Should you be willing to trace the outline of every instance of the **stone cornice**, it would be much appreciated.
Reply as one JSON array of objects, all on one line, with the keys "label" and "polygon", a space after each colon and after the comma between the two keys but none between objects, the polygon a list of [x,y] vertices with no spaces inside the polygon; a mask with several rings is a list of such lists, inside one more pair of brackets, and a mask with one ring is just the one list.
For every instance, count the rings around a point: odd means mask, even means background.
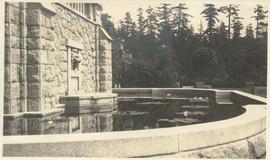
[{"label": "stone cornice", "polygon": [[56,12],[52,6],[51,3],[46,3],[42,2],[40,3],[43,8],[50,12],[54,14],[56,14]]}]

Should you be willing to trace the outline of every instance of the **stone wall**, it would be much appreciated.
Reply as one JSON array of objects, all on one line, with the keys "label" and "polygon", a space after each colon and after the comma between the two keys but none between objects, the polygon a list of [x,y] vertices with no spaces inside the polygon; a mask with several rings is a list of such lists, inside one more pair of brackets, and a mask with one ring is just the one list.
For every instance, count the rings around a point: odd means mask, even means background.
[{"label": "stone wall", "polygon": [[[81,88],[84,93],[91,93],[96,92],[96,78],[97,76],[95,72],[96,61],[96,57],[95,36],[96,36],[95,29],[96,26],[90,23],[84,19],[59,5],[53,5],[56,12],[56,14],[50,17],[46,11],[41,11],[41,18],[46,19],[42,22],[45,22],[49,21],[49,23],[41,24],[41,28],[40,33],[49,36],[52,36],[42,40],[44,43],[45,52],[47,52],[47,57],[44,57],[42,65],[41,75],[42,81],[42,104],[45,104],[44,109],[50,109],[54,104],[59,102],[59,96],[65,95],[67,91],[67,53],[66,40],[71,40],[82,43],[85,49],[80,52],[82,56],[81,69]],[[53,52],[50,52],[50,48],[54,50]],[[53,43],[50,42],[51,39]]]},{"label": "stone wall", "polygon": [[77,12],[62,4],[54,3],[50,4],[50,9],[46,8],[42,3],[6,3],[5,10],[5,81],[4,114],[10,114],[20,112],[32,112],[53,110],[59,102],[59,97],[67,95],[68,85],[68,69],[67,64],[68,52],[67,41],[71,40],[84,46],[80,51],[81,56],[80,71],[80,94],[100,92],[111,92],[111,46],[110,48],[111,39],[107,37],[103,28],[100,32],[102,27],[96,24]]},{"label": "stone wall", "polygon": [[225,144],[206,148],[203,148],[191,151],[181,152],[175,154],[160,156],[155,156],[152,158],[171,158],[175,159],[180,158],[215,158],[219,159],[223,158],[230,159],[264,159],[266,155],[266,133],[265,131],[263,132],[243,140],[238,141]]}]

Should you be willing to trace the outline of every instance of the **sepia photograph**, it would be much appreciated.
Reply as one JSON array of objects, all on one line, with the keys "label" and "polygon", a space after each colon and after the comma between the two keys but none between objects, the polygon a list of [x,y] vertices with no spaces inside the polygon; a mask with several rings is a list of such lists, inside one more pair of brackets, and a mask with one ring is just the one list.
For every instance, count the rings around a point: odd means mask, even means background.
[{"label": "sepia photograph", "polygon": [[257,2],[248,1],[226,2],[209,1],[153,0],[145,1],[141,0],[127,1],[120,0],[112,1],[7,1],[2,2],[4,10],[1,21],[3,25],[1,47],[2,51],[2,72],[1,87],[2,100],[1,150],[3,158],[67,158],[129,158],[216,159],[267,159],[267,140],[270,136],[266,134],[267,122],[267,83],[268,17],[269,3],[265,1]]}]

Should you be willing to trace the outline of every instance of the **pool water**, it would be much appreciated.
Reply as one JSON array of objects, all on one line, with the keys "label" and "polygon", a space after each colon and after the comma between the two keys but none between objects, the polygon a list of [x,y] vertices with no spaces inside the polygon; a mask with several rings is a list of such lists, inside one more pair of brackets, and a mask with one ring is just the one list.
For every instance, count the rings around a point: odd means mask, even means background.
[{"label": "pool water", "polygon": [[114,130],[120,131],[123,130],[149,129],[154,128],[159,128],[181,126],[208,122],[222,120],[234,117],[239,115],[245,112],[245,109],[240,106],[235,104],[223,105],[216,104],[215,102],[210,100],[188,99],[124,99],[120,99],[118,103],[119,111],[114,114]]},{"label": "pool water", "polygon": [[98,132],[103,132],[120,131],[131,130],[148,129],[170,127],[181,126],[216,121],[231,118],[239,115],[245,112],[245,109],[236,104],[222,105],[217,104],[213,101],[206,99],[191,98],[183,99],[162,99],[140,98],[135,99],[129,98],[118,98],[118,110],[102,113],[92,113],[76,115],[66,115],[62,114],[58,115],[50,116],[43,118],[20,118],[12,120],[4,120],[4,135],[28,135],[51,134],[85,133]]}]

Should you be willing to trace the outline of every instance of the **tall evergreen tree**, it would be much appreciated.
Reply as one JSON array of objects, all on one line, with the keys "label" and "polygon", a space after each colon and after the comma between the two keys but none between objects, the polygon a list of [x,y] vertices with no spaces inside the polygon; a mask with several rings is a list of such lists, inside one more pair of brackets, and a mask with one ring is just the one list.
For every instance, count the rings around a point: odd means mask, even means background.
[{"label": "tall evergreen tree", "polygon": [[218,27],[218,36],[222,39],[228,38],[227,37],[227,32],[225,23],[223,21],[219,24],[221,25]]},{"label": "tall evergreen tree", "polygon": [[229,46],[227,32],[227,27],[223,21],[222,21],[219,26],[218,25],[217,32],[215,38],[215,45],[214,47],[218,54],[217,55],[217,56],[219,60],[219,72],[218,74],[220,78],[224,78],[226,76],[227,72],[226,67],[228,59],[228,53],[230,49]]},{"label": "tall evergreen tree", "polygon": [[[124,75],[121,79],[127,87],[169,87],[174,86],[175,82],[179,81],[185,85],[194,85],[195,81],[204,81],[211,84],[215,87],[218,85],[224,87],[242,87],[248,79],[259,85],[265,85],[267,67],[266,63],[267,49],[267,39],[261,38],[255,41],[252,26],[250,23],[246,28],[245,38],[239,38],[243,26],[237,10],[223,13],[230,19],[228,24],[223,22],[217,25],[218,19],[218,12],[214,5],[205,5],[205,9],[201,13],[205,18],[208,26],[203,29],[203,22],[199,26],[199,34],[192,34],[192,27],[189,23],[190,16],[182,17],[188,11],[184,5],[180,6],[182,12],[179,17],[179,5],[172,9],[171,18],[168,13],[170,6],[162,4],[156,11],[150,7],[144,12],[143,9],[138,9],[138,28],[135,24],[130,15],[123,18],[117,31],[116,39],[120,38],[119,43],[122,43],[126,54],[132,54],[132,61],[123,71]],[[170,26],[175,33],[179,30],[181,34],[175,34],[172,38],[172,47],[168,36],[166,26]],[[113,28],[108,21],[109,17],[104,15],[102,24],[110,32],[110,27]],[[262,32],[264,19],[256,18],[258,10],[254,17],[258,22],[258,32]],[[228,31],[233,39],[229,40],[228,35]],[[236,7],[232,5],[227,8]],[[117,53],[113,49],[112,53]],[[115,64],[119,64],[116,60]]]},{"label": "tall evergreen tree", "polygon": [[234,17],[238,17],[239,8],[238,10],[239,5],[231,4],[227,5],[229,6],[223,6],[218,9],[219,12],[226,14],[226,16],[228,19],[228,38],[232,37],[231,36],[231,21]]},{"label": "tall evergreen tree", "polygon": [[127,31],[126,26],[123,21],[124,20],[120,20],[119,22],[120,24],[118,28],[117,29],[117,37],[123,40],[127,39],[128,38],[128,34]]},{"label": "tall evergreen tree", "polygon": [[258,38],[259,33],[260,35],[260,29],[261,31],[262,27],[266,27],[267,25],[268,24],[264,22],[264,20],[267,16],[266,13],[267,15],[268,11],[264,10],[262,6],[261,5],[257,5],[255,9],[254,7],[254,13],[257,15],[250,17],[253,18],[256,20],[256,29],[255,27],[256,33],[256,38]]},{"label": "tall evergreen tree", "polygon": [[216,30],[215,27],[216,22],[219,21],[217,17],[218,16],[218,12],[216,8],[215,9],[215,5],[211,4],[204,4],[205,8],[201,13],[205,18],[207,22],[207,28],[205,32],[209,37],[210,45],[213,41],[213,35]]},{"label": "tall evergreen tree", "polygon": [[239,19],[235,19],[233,23],[233,27],[232,25],[233,31],[233,37],[234,39],[239,38],[241,34],[241,30],[244,28],[242,23]]},{"label": "tall evergreen tree", "polygon": [[120,21],[120,27],[118,29],[118,37],[124,40],[126,40],[130,37],[131,37],[132,32],[134,25],[134,23],[131,17],[131,14],[128,12],[126,12],[125,16],[122,21],[121,19]]},{"label": "tall evergreen tree", "polygon": [[246,36],[245,37],[249,39],[253,39],[254,37],[254,31],[251,23],[249,23],[246,27]]},{"label": "tall evergreen tree", "polygon": [[201,20],[200,23],[198,31],[200,36],[202,36],[204,31],[204,28]]},{"label": "tall evergreen tree", "polygon": [[197,81],[202,81],[208,83],[214,80],[213,79],[217,74],[218,63],[217,56],[215,51],[209,48],[204,47],[194,51],[192,54],[192,61],[191,61],[193,65],[193,76],[195,76],[194,79],[195,77]]},{"label": "tall evergreen tree", "polygon": [[106,13],[104,14],[102,14],[101,17],[101,21],[104,28],[109,34],[112,38],[116,38],[116,30],[114,24],[110,19],[111,19],[111,16]]},{"label": "tall evergreen tree", "polygon": [[163,3],[162,2],[161,7],[157,7],[158,11],[157,15],[158,15],[160,21],[159,22],[160,26],[164,28],[165,27],[170,25],[171,14],[172,12],[171,8],[169,6],[172,4]]},{"label": "tall evergreen tree", "polygon": [[134,23],[131,17],[131,16],[130,12],[126,12],[126,16],[124,17],[124,21],[123,22],[127,33],[130,38],[132,32],[134,29]]},{"label": "tall evergreen tree", "polygon": [[146,11],[147,15],[146,22],[146,26],[147,34],[156,34],[158,22],[157,15],[153,8],[150,5]]},{"label": "tall evergreen tree", "polygon": [[164,3],[163,4],[162,2],[161,7],[157,7],[158,11],[159,23],[160,25],[159,30],[160,40],[161,44],[167,47],[171,44],[172,35],[171,24],[171,15],[172,11],[170,7],[169,8],[170,4]]},{"label": "tall evergreen tree", "polygon": [[194,33],[194,29],[193,25],[190,25],[189,27],[189,31],[190,35],[193,35]]},{"label": "tall evergreen tree", "polygon": [[178,6],[172,7],[173,12],[174,16],[173,21],[173,26],[175,29],[178,35],[182,32],[188,29],[188,23],[190,22],[189,18],[192,17],[192,16],[184,11],[188,9],[185,5],[180,3]]},{"label": "tall evergreen tree", "polygon": [[141,34],[144,34],[145,30],[145,19],[143,15],[143,11],[144,12],[142,8],[138,8],[138,15],[137,13],[138,21],[138,29]]}]

